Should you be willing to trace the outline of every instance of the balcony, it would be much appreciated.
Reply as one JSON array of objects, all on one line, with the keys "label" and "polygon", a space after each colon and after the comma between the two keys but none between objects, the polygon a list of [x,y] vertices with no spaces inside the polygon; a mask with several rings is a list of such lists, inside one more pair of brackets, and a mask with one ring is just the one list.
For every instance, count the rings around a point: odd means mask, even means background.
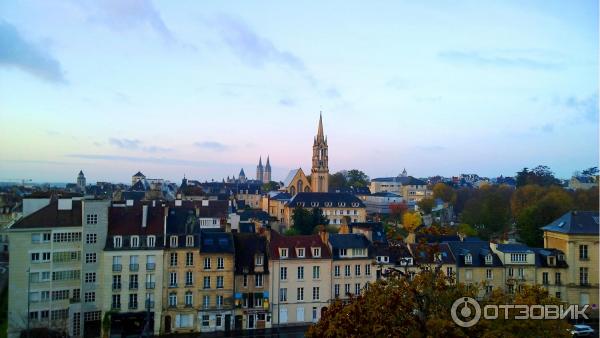
[{"label": "balcony", "polygon": [[146,309],[150,309],[154,308],[155,304],[155,302],[151,300],[146,300],[145,303]]},{"label": "balcony", "polygon": [[129,270],[132,271],[138,271],[139,269],[139,264],[130,264],[129,266]]},{"label": "balcony", "polygon": [[146,282],[146,289],[154,289],[155,287],[155,282]]},{"label": "balcony", "polygon": [[114,272],[118,272],[122,271],[122,265],[120,264],[113,264],[112,267],[112,271]]},{"label": "balcony", "polygon": [[147,263],[146,266],[146,270],[151,271],[155,270],[156,266],[156,264],[154,263]]},{"label": "balcony", "polygon": [[189,282],[191,283],[187,283],[186,281],[185,286],[186,287],[192,287],[193,285],[193,283]]},{"label": "balcony", "polygon": [[131,282],[133,283],[129,283],[129,290],[134,290],[138,289],[139,285],[137,282]]},{"label": "balcony", "polygon": [[120,283],[113,283],[112,286],[112,290],[121,290],[122,286],[122,284]]}]

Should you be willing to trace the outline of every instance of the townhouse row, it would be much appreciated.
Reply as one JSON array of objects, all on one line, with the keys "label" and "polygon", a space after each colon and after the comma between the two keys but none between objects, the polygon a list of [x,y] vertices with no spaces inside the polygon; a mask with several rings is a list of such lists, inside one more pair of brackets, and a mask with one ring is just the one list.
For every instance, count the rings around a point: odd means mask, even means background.
[{"label": "townhouse row", "polygon": [[273,230],[260,228],[254,233],[231,233],[202,223],[201,204],[176,202],[120,203],[91,199],[57,199],[13,224],[10,229],[9,336],[16,337],[26,327],[46,327],[66,332],[71,336],[99,337],[106,330],[115,335],[127,335],[223,331],[265,328],[280,325],[306,324],[318,321],[323,311],[333,299],[345,299],[361,292],[377,279],[384,278],[393,270],[404,269],[414,275],[421,265],[438,264],[446,274],[454,276],[459,283],[482,284],[482,297],[497,287],[513,293],[527,283],[545,285],[551,293],[569,303],[598,303],[598,213],[570,213],[545,228],[545,248],[531,248],[515,244],[495,244],[474,239],[438,238],[435,244],[388,242],[379,223],[353,223],[341,226],[338,234],[322,233],[308,236],[284,236]]}]

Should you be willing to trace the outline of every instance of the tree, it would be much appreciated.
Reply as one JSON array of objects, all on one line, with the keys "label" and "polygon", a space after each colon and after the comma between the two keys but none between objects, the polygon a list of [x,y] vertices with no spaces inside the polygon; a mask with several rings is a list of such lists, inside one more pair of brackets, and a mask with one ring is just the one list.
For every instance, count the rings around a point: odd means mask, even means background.
[{"label": "tree", "polygon": [[329,220],[324,216],[321,208],[317,207],[312,209],[310,213],[311,217],[311,220],[313,229],[318,226],[321,225],[326,226],[329,224]]},{"label": "tree", "polygon": [[574,207],[575,209],[584,211],[591,210],[600,210],[599,197],[599,189],[597,186],[589,189],[578,189],[573,192]]},{"label": "tree", "polygon": [[468,224],[464,223],[462,223],[457,226],[457,233],[462,234],[466,236],[472,237],[477,236],[477,232],[473,227]]},{"label": "tree", "polygon": [[430,214],[433,208],[435,203],[434,199],[430,198],[424,198],[417,202],[418,207],[422,210],[424,214]]},{"label": "tree", "polygon": [[441,182],[435,184],[432,189],[434,198],[438,198],[447,203],[454,204],[456,200],[457,196],[456,192],[453,188],[446,184]]},{"label": "tree", "polygon": [[[450,309],[456,300],[465,297],[475,297],[479,289],[476,285],[468,287],[461,283],[452,283],[454,279],[443,274],[438,266],[428,268],[422,267],[412,280],[404,271],[396,270],[384,280],[380,280],[371,285],[363,294],[352,297],[346,305],[341,301],[334,302],[323,314],[319,322],[308,329],[306,337],[471,337],[569,337],[569,323],[565,320],[515,320],[516,309],[507,320],[501,314],[497,320],[482,319],[475,325],[466,329],[457,325],[451,320]],[[522,291],[514,296],[506,294],[499,290],[493,292],[491,297],[482,302],[481,308],[488,304],[550,304],[559,305],[558,299],[552,297],[540,286],[524,286]]]},{"label": "tree", "polygon": [[279,185],[278,183],[274,181],[269,181],[271,182],[264,183],[261,188],[263,192],[278,190],[280,186]]},{"label": "tree", "polygon": [[587,176],[592,177],[598,175],[599,171],[598,167],[590,167],[590,168],[583,170],[581,173],[582,176]]},{"label": "tree", "polygon": [[393,203],[389,205],[390,211],[390,219],[393,220],[395,225],[397,226],[402,220],[404,214],[408,209],[408,205],[403,201],[399,203]]},{"label": "tree", "polygon": [[505,186],[484,186],[479,189],[475,189],[472,194],[466,202],[460,217],[461,222],[476,226],[479,230],[479,236],[485,239],[489,239],[492,236],[503,232],[508,229],[511,220],[510,205],[512,190]]},{"label": "tree", "polygon": [[422,220],[420,214],[416,212],[406,212],[403,216],[402,226],[409,232],[413,232],[422,224]]},{"label": "tree", "polygon": [[308,235],[313,233],[315,229],[318,225],[328,225],[328,219],[322,214],[322,210],[320,208],[316,208],[309,210],[298,206],[294,208],[292,215],[293,227],[298,234],[304,235]]},{"label": "tree", "polygon": [[363,172],[357,169],[353,169],[348,171],[346,175],[348,186],[357,187],[364,187],[368,186],[369,182],[369,177]]},{"label": "tree", "polygon": [[329,176],[329,187],[330,191],[333,191],[347,188],[348,186],[347,180],[345,174],[342,172],[336,172],[336,173]]},{"label": "tree", "polygon": [[516,177],[517,188],[528,184],[536,184],[541,186],[560,185],[560,181],[555,178],[553,173],[548,166],[540,165],[529,171],[528,168],[524,168],[521,172],[517,172],[517,179]]}]

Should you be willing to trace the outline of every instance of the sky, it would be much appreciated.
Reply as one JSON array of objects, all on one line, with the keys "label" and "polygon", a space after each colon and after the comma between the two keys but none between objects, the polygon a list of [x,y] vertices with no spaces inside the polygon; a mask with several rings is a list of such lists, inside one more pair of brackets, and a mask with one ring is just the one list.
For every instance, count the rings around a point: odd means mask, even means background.
[{"label": "sky", "polygon": [[598,165],[598,1],[301,1],[238,1],[218,2],[123,0],[83,1],[0,1],[0,181],[28,179],[39,182],[75,182],[78,171],[83,169],[88,181],[128,182],[138,170],[150,178],[216,180],[239,173],[240,167],[252,178],[259,158],[270,156],[274,179],[283,180],[289,170],[300,167],[310,173],[312,146],[320,111],[328,138],[330,172],[358,167],[371,177],[396,176],[405,168],[409,175],[419,177],[473,173],[491,177],[513,174],[524,167],[547,165],[560,177],[568,177],[575,171]]}]

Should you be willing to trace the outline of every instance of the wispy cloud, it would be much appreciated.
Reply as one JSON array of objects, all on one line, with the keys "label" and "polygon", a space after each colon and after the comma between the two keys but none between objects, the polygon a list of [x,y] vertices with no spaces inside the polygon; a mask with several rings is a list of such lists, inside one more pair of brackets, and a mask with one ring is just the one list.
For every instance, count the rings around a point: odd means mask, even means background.
[{"label": "wispy cloud", "polygon": [[172,165],[204,166],[211,165],[218,165],[218,163],[199,161],[176,159],[172,158],[158,157],[148,157],[126,156],[113,155],[97,154],[68,154],[67,157],[83,159],[90,160],[95,160],[112,161],[116,162],[120,161],[144,163],[150,163]]},{"label": "wispy cloud", "polygon": [[216,151],[224,151],[229,149],[230,147],[229,146],[219,142],[213,141],[203,141],[201,142],[196,142],[195,141],[194,146],[205,149]]},{"label": "wispy cloud", "polygon": [[138,150],[151,153],[160,152],[167,152],[173,149],[163,147],[155,146],[154,145],[150,146],[144,146],[141,141],[136,139],[118,138],[109,138],[109,144],[116,147],[123,149],[130,150]]},{"label": "wispy cloud", "polygon": [[575,113],[576,117],[581,118],[588,122],[592,122],[597,123],[599,119],[598,94],[593,94],[589,96],[583,97],[571,96],[564,100],[564,104],[567,108]]},{"label": "wispy cloud", "polygon": [[19,32],[16,27],[5,21],[0,18],[0,66],[9,67],[15,67],[27,72],[49,82],[60,83],[66,83],[64,72],[60,63],[57,59],[38,46],[26,40]]},{"label": "wispy cloud", "polygon": [[164,41],[169,43],[173,43],[177,41],[173,33],[166,24],[158,11],[150,0],[93,0],[95,1],[79,2],[90,15],[90,21],[101,23],[114,30],[119,31],[145,26],[151,29],[161,36]]},{"label": "wispy cloud", "polygon": [[554,70],[561,69],[565,66],[560,62],[543,60],[526,55],[520,55],[514,51],[510,52],[483,52],[467,51],[449,50],[438,53],[438,57],[443,60],[452,63],[479,66],[488,66],[512,68],[520,68],[534,70]]}]

